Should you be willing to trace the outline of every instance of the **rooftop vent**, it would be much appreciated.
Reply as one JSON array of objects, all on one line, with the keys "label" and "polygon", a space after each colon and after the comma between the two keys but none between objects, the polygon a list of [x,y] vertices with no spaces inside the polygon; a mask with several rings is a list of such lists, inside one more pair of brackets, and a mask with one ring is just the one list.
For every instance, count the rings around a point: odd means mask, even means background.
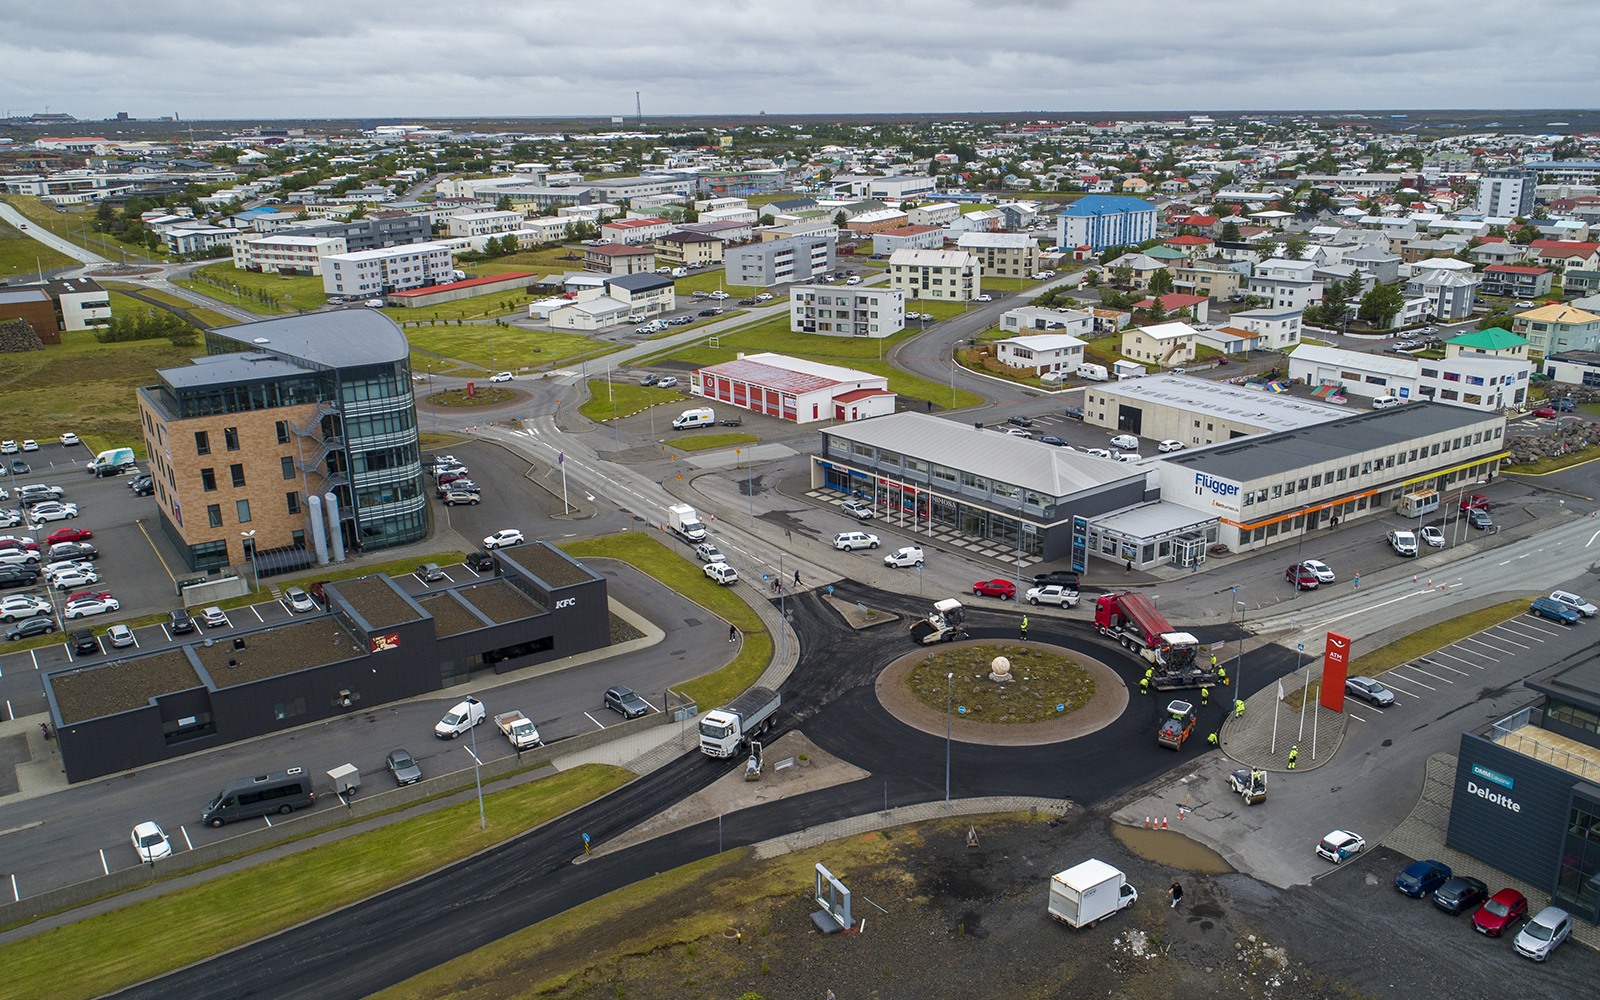
[{"label": "rooftop vent", "polygon": [[263,337],[258,337],[253,339],[253,343],[258,344],[266,344],[270,342],[269,338]]}]

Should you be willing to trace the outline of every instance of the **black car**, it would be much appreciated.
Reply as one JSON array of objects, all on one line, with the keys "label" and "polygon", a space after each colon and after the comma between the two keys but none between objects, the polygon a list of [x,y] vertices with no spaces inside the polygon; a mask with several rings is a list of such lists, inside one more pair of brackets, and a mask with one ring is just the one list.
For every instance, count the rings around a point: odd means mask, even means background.
[{"label": "black car", "polygon": [[9,468],[11,472],[17,475],[30,473],[32,470],[27,462],[18,459],[11,461]]},{"label": "black car", "polygon": [[704,317],[720,315],[722,311],[721,309],[711,308],[699,311],[698,315]]},{"label": "black car", "polygon": [[1070,405],[1065,408],[1065,415],[1070,418],[1083,420],[1085,416],[1083,407],[1074,405]]},{"label": "black car", "polygon": [[494,558],[484,551],[476,551],[467,556],[465,564],[473,570],[479,572],[492,571],[494,567]]},{"label": "black car", "polygon": [[96,560],[100,554],[97,548],[90,544],[83,542],[61,542],[51,545],[48,553],[49,561],[53,562],[64,560]]},{"label": "black car", "polygon": [[386,761],[386,766],[400,786],[416,783],[422,777],[420,767],[412,756],[404,749],[397,749],[388,754]]},{"label": "black car", "polygon": [[1077,590],[1079,586],[1078,574],[1070,571],[1053,571],[1040,574],[1036,574],[1033,578],[1034,585],[1040,587],[1052,585],[1059,585],[1072,590]]},{"label": "black car", "polygon": [[12,626],[6,633],[6,640],[15,641],[23,638],[47,634],[55,631],[56,625],[52,618],[40,616],[26,619]]},{"label": "black car", "polygon": [[92,628],[87,627],[75,629],[71,632],[70,636],[74,652],[79,654],[100,652],[101,648]]},{"label": "black car", "polygon": [[151,496],[155,491],[154,481],[151,477],[145,476],[135,481],[132,485],[133,492],[135,496]]},{"label": "black car", "polygon": [[1029,417],[1022,415],[1013,415],[1007,418],[1007,423],[1025,428],[1034,426],[1034,421]]},{"label": "black car", "polygon": [[190,614],[184,609],[177,609],[169,612],[168,631],[172,634],[183,634],[195,631],[196,625]]},{"label": "black car", "polygon": [[19,565],[0,565],[0,588],[32,586],[38,580],[39,572],[36,567]]},{"label": "black car", "polygon": [[1454,876],[1440,886],[1431,897],[1435,906],[1453,915],[1458,915],[1485,902],[1488,897],[1487,887],[1484,882],[1475,878],[1463,876]]},{"label": "black car", "polygon": [[623,686],[616,686],[608,689],[604,697],[604,707],[616,711],[626,719],[630,719],[646,715],[650,710],[650,706],[630,688]]}]

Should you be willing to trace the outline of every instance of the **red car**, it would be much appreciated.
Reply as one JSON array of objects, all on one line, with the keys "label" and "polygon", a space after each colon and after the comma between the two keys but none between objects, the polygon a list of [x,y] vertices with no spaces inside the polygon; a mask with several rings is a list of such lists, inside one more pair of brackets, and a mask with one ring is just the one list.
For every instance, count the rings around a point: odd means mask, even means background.
[{"label": "red car", "polygon": [[8,536],[0,536],[0,548],[19,548],[36,551],[39,547],[37,542],[32,539],[6,535]]},{"label": "red car", "polygon": [[437,482],[439,486],[444,486],[459,480],[463,480],[468,477],[463,473],[446,473],[439,476]]},{"label": "red car", "polygon": [[1285,573],[1285,579],[1292,583],[1297,584],[1298,589],[1304,590],[1317,589],[1319,585],[1319,580],[1314,572],[1300,565],[1296,564],[1288,567]]},{"label": "red car", "polygon": [[1015,598],[1016,588],[1012,582],[1000,579],[994,579],[973,584],[973,595],[997,597],[1001,600]]},{"label": "red car", "polygon": [[71,603],[79,600],[94,599],[108,599],[112,597],[111,593],[107,592],[103,592],[83,591],[74,593],[69,595],[64,603]]},{"label": "red car", "polygon": [[1507,888],[1499,891],[1475,911],[1472,921],[1474,930],[1492,937],[1499,937],[1506,930],[1514,926],[1517,921],[1527,916],[1528,905],[1524,895],[1513,889]]},{"label": "red car", "polygon": [[84,541],[92,538],[92,530],[70,527],[66,527],[57,530],[48,535],[46,541],[52,545],[64,542],[73,542]]},{"label": "red car", "polygon": [[1468,510],[1488,508],[1489,502],[1489,498],[1483,495],[1472,495],[1472,496],[1462,499],[1460,503],[1460,509],[1464,511]]},{"label": "red car", "polygon": [[1545,419],[1555,419],[1558,415],[1555,409],[1549,406],[1536,408],[1531,411],[1532,416]]}]

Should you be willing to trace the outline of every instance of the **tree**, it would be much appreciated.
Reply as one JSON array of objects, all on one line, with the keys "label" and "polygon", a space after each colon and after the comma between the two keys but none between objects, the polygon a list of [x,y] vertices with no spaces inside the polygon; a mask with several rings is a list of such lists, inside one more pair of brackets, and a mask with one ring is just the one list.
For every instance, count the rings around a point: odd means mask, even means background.
[{"label": "tree", "polygon": [[771,213],[767,213],[760,216],[757,221],[759,226],[770,226],[775,225],[775,218]]},{"label": "tree", "polygon": [[512,201],[509,195],[502,195],[496,203],[496,211],[509,211],[513,210],[513,206]]},{"label": "tree", "polygon": [[1328,282],[1325,288],[1321,307],[1318,311],[1318,318],[1323,325],[1332,326],[1338,325],[1344,322],[1350,297],[1342,280]]},{"label": "tree", "polygon": [[1301,236],[1290,236],[1285,242],[1284,256],[1292,260],[1302,260],[1308,245],[1307,241]]},{"label": "tree", "polygon": [[1359,318],[1375,327],[1387,327],[1404,306],[1403,298],[1397,287],[1385,285],[1377,285],[1363,297],[1358,312]]},{"label": "tree", "polygon": [[1113,267],[1112,272],[1113,280],[1117,288],[1126,288],[1131,284],[1134,278],[1134,270],[1131,264],[1121,264]]},{"label": "tree", "polygon": [[1171,273],[1165,268],[1159,268],[1151,276],[1148,287],[1151,296],[1158,299],[1163,296],[1174,291],[1174,283]]},{"label": "tree", "polygon": [[834,225],[842,229],[847,225],[848,217],[845,212],[842,210],[837,212],[833,219]]},{"label": "tree", "polygon": [[1539,237],[1538,229],[1530,225],[1522,225],[1511,236],[1511,240],[1514,244],[1525,246],[1530,244]]},{"label": "tree", "polygon": [[1240,238],[1240,227],[1236,222],[1228,221],[1222,227],[1220,238],[1221,242],[1239,242]]},{"label": "tree", "polygon": [[1149,322],[1154,323],[1158,323],[1164,321],[1167,317],[1166,309],[1160,296],[1152,296],[1152,304],[1147,310],[1147,317]]}]

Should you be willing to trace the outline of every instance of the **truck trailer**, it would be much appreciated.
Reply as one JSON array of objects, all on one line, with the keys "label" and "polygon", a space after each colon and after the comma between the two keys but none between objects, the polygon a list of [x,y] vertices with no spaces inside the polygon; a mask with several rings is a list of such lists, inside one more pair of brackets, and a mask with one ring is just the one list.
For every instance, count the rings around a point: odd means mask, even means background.
[{"label": "truck trailer", "polygon": [[1192,634],[1175,630],[1144,595],[1130,592],[1101,596],[1096,603],[1094,623],[1097,630],[1150,662],[1153,667],[1152,684],[1157,691],[1207,687],[1218,683],[1218,674],[1199,657],[1200,643]]},{"label": "truck trailer", "polygon": [[752,687],[726,705],[708,713],[699,724],[700,748],[708,756],[723,758],[731,757],[749,744],[769,728],[781,703],[781,696],[773,690],[761,687]]},{"label": "truck trailer", "polygon": [[1121,871],[1101,861],[1092,859],[1052,876],[1048,909],[1050,916],[1076,929],[1097,924],[1099,920],[1137,902],[1138,894],[1135,888],[1127,883]]}]

